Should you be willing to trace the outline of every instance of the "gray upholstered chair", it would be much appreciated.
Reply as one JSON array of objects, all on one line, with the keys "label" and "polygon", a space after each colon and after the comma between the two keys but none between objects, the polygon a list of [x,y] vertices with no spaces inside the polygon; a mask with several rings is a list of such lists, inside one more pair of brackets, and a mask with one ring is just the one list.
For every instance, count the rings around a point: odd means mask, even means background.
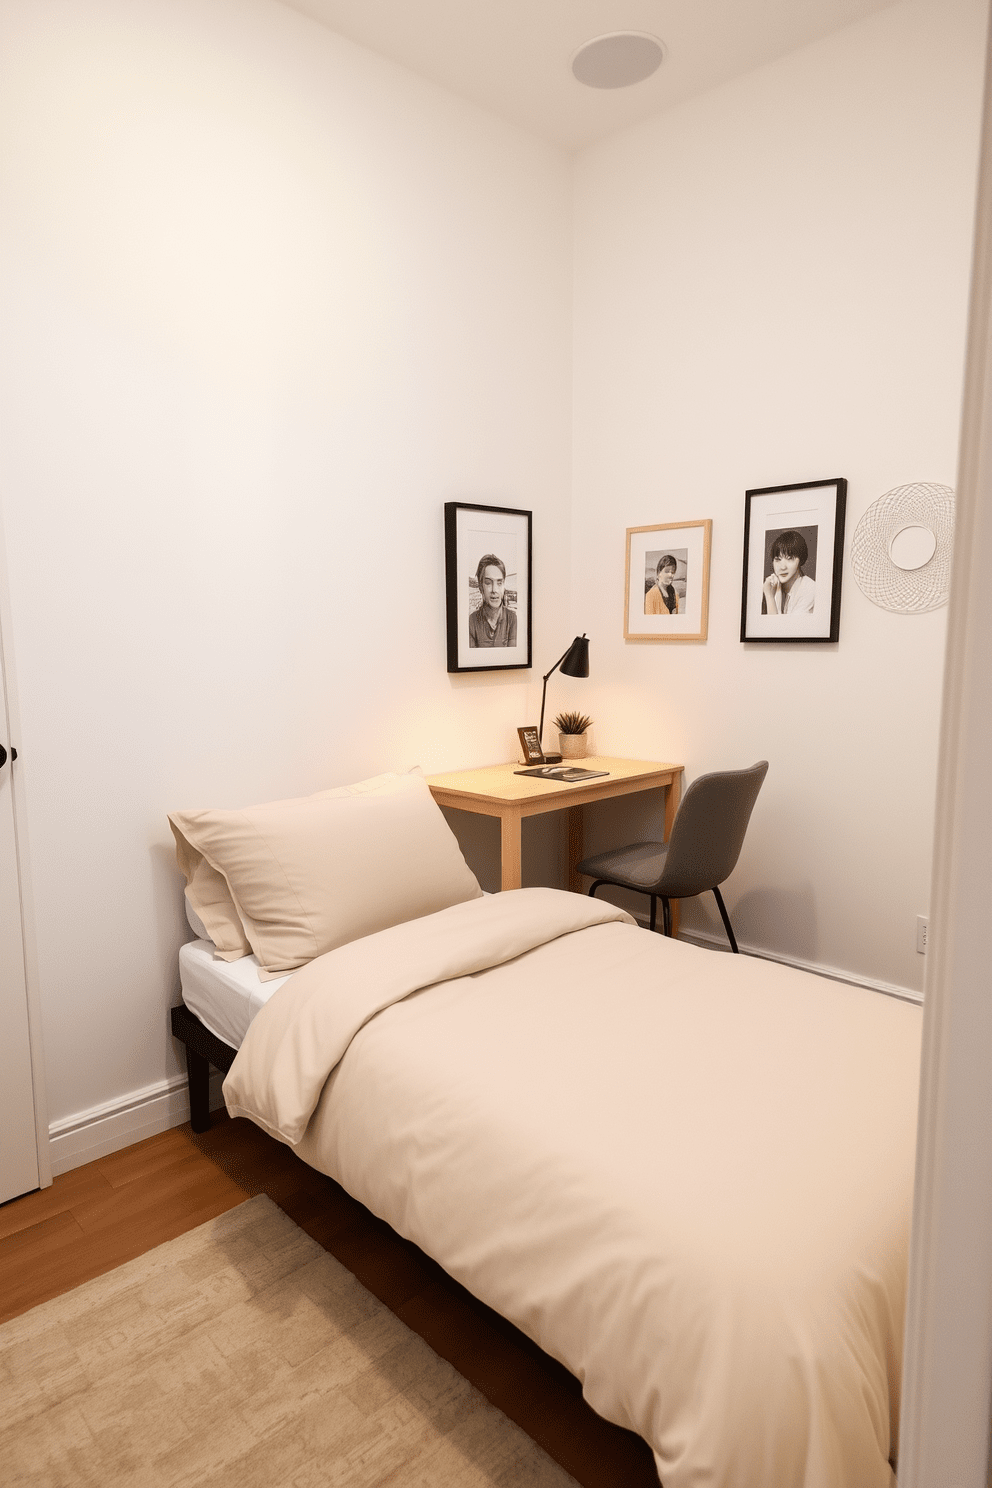
[{"label": "gray upholstered chair", "polygon": [[590,856],[578,864],[578,871],[595,880],[588,891],[591,896],[605,883],[646,894],[651,898],[650,929],[655,930],[657,899],[662,900],[664,933],[671,936],[672,925],[670,901],[713,891],[733,952],[739,949],[719,887],[729,876],[738,861],[753,807],[769,766],[765,760],[747,769],[700,775],[687,789],[675,817],[668,843],[644,842]]}]

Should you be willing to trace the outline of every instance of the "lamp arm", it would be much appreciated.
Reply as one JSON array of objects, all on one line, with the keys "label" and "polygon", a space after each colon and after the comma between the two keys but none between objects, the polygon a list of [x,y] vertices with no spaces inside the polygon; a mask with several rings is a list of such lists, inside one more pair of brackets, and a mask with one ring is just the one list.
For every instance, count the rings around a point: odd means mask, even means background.
[{"label": "lamp arm", "polygon": [[[543,754],[543,727],[545,711],[546,692],[548,680],[551,674],[551,671],[543,678],[542,700],[538,736],[541,749]],[[550,669],[553,673],[554,668]]]},{"label": "lamp arm", "polygon": [[562,655],[543,677],[542,699],[539,728],[538,732],[539,742],[543,753],[543,727],[545,712],[546,693],[548,680],[553,673],[561,664],[572,647],[568,647]]}]

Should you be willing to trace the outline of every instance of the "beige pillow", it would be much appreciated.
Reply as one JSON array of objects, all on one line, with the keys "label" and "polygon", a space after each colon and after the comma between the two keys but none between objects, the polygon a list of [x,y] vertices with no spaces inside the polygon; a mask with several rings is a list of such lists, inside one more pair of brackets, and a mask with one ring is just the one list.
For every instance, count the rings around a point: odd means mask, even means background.
[{"label": "beige pillow", "polygon": [[[226,880],[182,834],[170,817],[170,822],[176,842],[178,864],[187,880],[185,895],[186,901],[205,929],[219,959],[233,961],[251,955],[252,949]],[[331,789],[318,795],[335,797],[352,794],[374,793],[398,778],[395,771],[345,786]]]},{"label": "beige pillow", "polygon": [[[387,775],[310,796],[233,810],[207,810],[170,813],[181,867],[196,853],[225,881],[235,912],[265,977],[285,974],[338,945],[481,895],[481,891],[422,775]],[[207,927],[211,927],[198,901],[194,905]],[[221,952],[226,960],[238,953]]]}]

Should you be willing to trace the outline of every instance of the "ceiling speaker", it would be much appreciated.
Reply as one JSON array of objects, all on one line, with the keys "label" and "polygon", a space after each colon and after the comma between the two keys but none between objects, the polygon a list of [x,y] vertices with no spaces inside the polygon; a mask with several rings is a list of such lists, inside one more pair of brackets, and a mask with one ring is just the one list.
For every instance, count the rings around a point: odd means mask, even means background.
[{"label": "ceiling speaker", "polygon": [[634,32],[619,32],[599,36],[585,43],[572,57],[572,71],[578,81],[590,87],[605,89],[625,87],[644,80],[655,72],[664,58],[664,48],[659,39],[646,33]]}]

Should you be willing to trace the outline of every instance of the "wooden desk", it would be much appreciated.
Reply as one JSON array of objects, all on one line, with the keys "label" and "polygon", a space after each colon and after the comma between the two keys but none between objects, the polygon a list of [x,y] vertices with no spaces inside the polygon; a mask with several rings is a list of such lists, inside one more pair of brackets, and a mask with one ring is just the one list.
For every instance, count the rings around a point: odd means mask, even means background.
[{"label": "wooden desk", "polygon": [[521,822],[524,817],[565,809],[568,813],[568,851],[569,889],[581,892],[581,876],[575,871],[584,854],[583,806],[590,802],[663,787],[665,791],[665,840],[669,836],[681,793],[683,765],[602,757],[592,757],[572,762],[582,768],[608,771],[606,775],[588,781],[569,784],[514,774],[523,765],[506,764],[431,776],[426,780],[438,805],[500,818],[501,828],[501,889],[521,887]]}]

